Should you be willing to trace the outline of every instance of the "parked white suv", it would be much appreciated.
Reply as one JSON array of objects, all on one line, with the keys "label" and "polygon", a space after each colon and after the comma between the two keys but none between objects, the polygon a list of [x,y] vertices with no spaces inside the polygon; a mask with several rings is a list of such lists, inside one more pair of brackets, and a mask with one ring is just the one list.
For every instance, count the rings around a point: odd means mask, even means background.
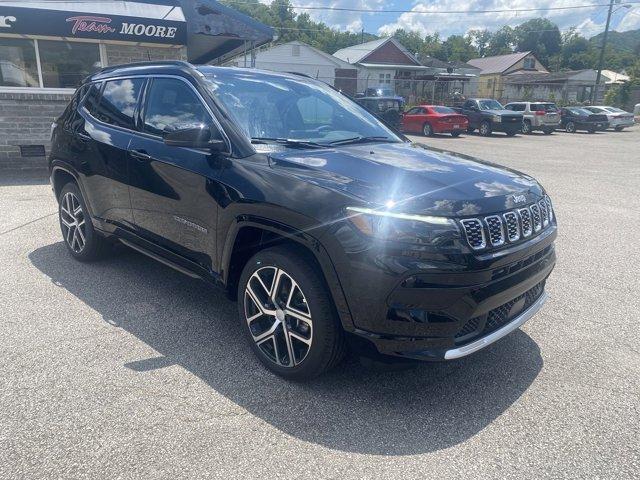
[{"label": "parked white suv", "polygon": [[615,107],[605,106],[589,106],[583,108],[593,113],[606,115],[609,121],[609,127],[617,131],[621,131],[626,127],[634,126],[634,115],[630,113]]},{"label": "parked white suv", "polygon": [[551,134],[554,130],[560,126],[561,118],[558,107],[554,103],[548,102],[512,102],[504,106],[505,109],[522,113],[524,117],[522,132],[524,134],[529,134],[533,131],[537,130],[542,131],[546,134]]}]

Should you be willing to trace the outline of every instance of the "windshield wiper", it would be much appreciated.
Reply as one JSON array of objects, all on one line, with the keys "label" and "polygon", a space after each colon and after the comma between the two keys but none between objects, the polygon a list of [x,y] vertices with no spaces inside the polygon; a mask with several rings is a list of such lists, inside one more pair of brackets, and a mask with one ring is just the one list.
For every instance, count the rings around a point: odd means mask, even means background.
[{"label": "windshield wiper", "polygon": [[275,143],[290,147],[313,148],[326,148],[326,145],[310,141],[294,139],[283,138],[267,137],[252,137],[251,142],[255,144],[262,144]]},{"label": "windshield wiper", "polygon": [[333,141],[327,144],[333,146],[339,145],[343,145],[363,143],[380,142],[393,143],[397,142],[391,138],[384,136],[359,136],[355,137]]}]

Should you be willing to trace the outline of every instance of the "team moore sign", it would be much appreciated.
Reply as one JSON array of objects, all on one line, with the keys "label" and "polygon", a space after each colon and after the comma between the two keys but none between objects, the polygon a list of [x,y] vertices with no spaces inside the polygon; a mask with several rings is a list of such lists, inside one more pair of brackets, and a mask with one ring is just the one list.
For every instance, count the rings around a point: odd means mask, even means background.
[{"label": "team moore sign", "polygon": [[156,43],[179,44],[186,44],[187,35],[185,22],[170,21],[158,19],[118,16],[112,15],[78,14],[80,13],[10,7],[4,8],[0,4],[0,33],[8,33],[59,36],[69,37]]}]

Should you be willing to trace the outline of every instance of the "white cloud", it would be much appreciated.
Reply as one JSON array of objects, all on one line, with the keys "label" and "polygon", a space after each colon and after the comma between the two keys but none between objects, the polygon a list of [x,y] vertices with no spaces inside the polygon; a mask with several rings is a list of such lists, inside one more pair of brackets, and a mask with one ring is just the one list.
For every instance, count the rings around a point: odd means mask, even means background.
[{"label": "white cloud", "polygon": [[377,31],[381,34],[388,34],[399,28],[417,31],[424,35],[439,32],[443,38],[453,34],[463,34],[474,28],[486,28],[493,31],[504,25],[514,26],[532,18],[545,17],[558,24],[561,30],[574,26],[587,29],[595,29],[598,24],[593,22],[586,25],[585,21],[591,16],[602,11],[603,7],[588,8],[576,10],[566,10],[523,12],[518,12],[514,10],[536,7],[559,7],[576,5],[575,0],[539,0],[532,4],[530,0],[472,0],[462,3],[457,0],[433,0],[428,2],[424,1],[417,1],[411,10],[425,12],[448,11],[506,10],[502,12],[480,14],[476,13],[460,14],[420,14],[404,13],[400,15],[396,21],[382,26]]},{"label": "white cloud", "polygon": [[626,12],[624,16],[618,24],[615,29],[620,32],[625,31],[639,29],[640,27],[640,7],[635,7]]}]

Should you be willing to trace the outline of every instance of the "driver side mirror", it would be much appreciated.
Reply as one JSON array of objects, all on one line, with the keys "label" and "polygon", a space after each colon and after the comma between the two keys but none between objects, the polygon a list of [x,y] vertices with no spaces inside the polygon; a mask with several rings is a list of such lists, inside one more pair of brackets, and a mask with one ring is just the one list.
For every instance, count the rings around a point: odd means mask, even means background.
[{"label": "driver side mirror", "polygon": [[213,138],[212,133],[212,127],[204,124],[197,125],[170,131],[165,131],[163,138],[164,143],[169,146],[192,148],[205,148],[215,152],[222,152],[226,150],[226,145],[224,141],[220,139]]}]

